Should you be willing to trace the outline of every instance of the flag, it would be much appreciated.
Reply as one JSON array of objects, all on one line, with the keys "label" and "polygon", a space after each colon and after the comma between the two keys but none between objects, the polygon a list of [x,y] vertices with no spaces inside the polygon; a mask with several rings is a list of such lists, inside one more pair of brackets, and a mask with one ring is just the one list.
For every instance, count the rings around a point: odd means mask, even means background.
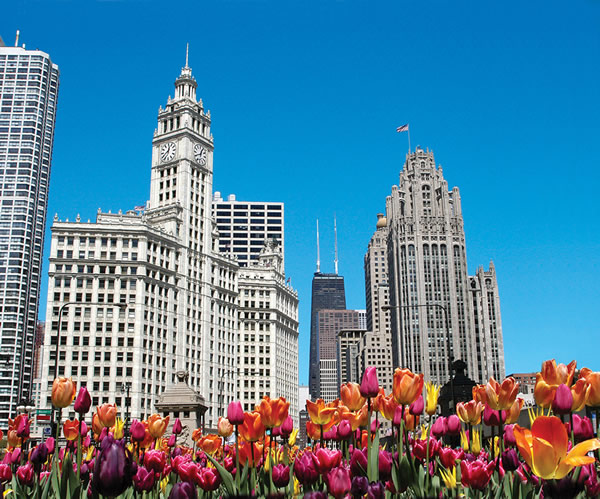
[{"label": "flag", "polygon": [[291,281],[291,277],[288,277],[287,281],[286,282],[288,285]]},{"label": "flag", "polygon": [[141,205],[143,206],[135,206],[134,210],[135,209],[137,211],[141,211],[145,210],[145,206]]},{"label": "flag", "polygon": [[409,129],[409,124],[405,124],[397,128],[396,132],[407,132]]}]

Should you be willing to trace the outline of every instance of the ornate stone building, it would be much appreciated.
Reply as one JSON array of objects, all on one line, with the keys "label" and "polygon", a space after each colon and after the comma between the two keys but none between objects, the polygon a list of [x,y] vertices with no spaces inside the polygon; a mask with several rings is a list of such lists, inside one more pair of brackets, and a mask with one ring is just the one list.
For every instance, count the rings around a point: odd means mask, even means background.
[{"label": "ornate stone building", "polygon": [[450,379],[449,359],[462,360],[467,364],[467,375],[477,381],[482,382],[492,375],[497,378],[503,378],[505,373],[501,322],[495,271],[492,264],[489,272],[478,271],[478,275],[470,278],[467,272],[466,245],[460,195],[457,187],[449,190],[441,167],[436,167],[432,151],[417,148],[416,152],[408,153],[398,186],[393,186],[386,203],[388,234],[387,255],[390,294],[393,366],[407,367],[418,372],[423,372],[426,378],[441,384]]}]

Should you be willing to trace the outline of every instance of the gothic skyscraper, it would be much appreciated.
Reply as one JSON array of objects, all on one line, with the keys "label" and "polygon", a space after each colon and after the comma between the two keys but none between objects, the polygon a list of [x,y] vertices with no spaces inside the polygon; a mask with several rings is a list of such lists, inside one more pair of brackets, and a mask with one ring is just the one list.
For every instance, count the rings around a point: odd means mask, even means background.
[{"label": "gothic skyscraper", "polygon": [[0,180],[2,187],[0,210],[0,377],[0,427],[5,429],[8,417],[14,417],[16,407],[22,398],[32,399],[32,374],[34,339],[39,301],[43,246],[59,82],[59,70],[48,54],[38,50],[27,50],[16,42],[14,47],[6,47],[0,38],[0,94],[2,98],[2,107],[0,111]]},{"label": "gothic skyscraper", "polygon": [[469,278],[467,269],[466,246],[460,195],[457,187],[449,190],[441,167],[436,167],[432,151],[418,149],[408,155],[397,186],[393,186],[391,195],[387,197],[388,257],[392,336],[393,366],[407,367],[440,384],[449,380],[449,359],[466,361],[468,375],[480,383],[491,376],[501,380],[505,375],[502,333],[496,276],[493,264],[487,273],[480,269],[475,277]]}]

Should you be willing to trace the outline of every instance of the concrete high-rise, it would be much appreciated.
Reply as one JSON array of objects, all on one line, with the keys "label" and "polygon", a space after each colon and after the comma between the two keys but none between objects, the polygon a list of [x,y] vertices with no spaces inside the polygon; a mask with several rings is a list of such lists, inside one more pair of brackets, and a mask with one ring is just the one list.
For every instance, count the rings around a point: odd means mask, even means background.
[{"label": "concrete high-rise", "polygon": [[6,428],[8,418],[15,415],[16,407],[21,399],[32,399],[32,373],[35,333],[39,300],[43,249],[59,81],[59,70],[48,54],[38,50],[26,50],[24,46],[18,47],[18,32],[15,47],[6,47],[0,38],[0,182],[2,189],[0,198],[0,428]]},{"label": "concrete high-rise", "polygon": [[[394,366],[407,367],[417,372],[423,372],[426,378],[440,384],[446,383],[450,375],[450,359],[463,360],[467,365],[467,375],[477,381],[482,382],[492,375],[501,380],[505,374],[499,303],[495,271],[492,266],[489,272],[479,272],[475,278],[468,278],[465,235],[459,190],[455,186],[450,192],[441,167],[436,167],[432,151],[418,149],[407,155],[398,186],[393,186],[386,203],[388,235],[387,256],[391,309],[392,349]],[[493,306],[493,313],[483,309]]]},{"label": "concrete high-rise", "polygon": [[[257,261],[265,240],[276,241],[281,249],[282,258],[284,258],[284,204],[279,202],[250,202],[237,200],[235,194],[230,194],[226,200],[222,198],[220,192],[214,192],[212,207],[213,213],[219,233],[219,252],[226,254],[234,254],[241,268],[247,266],[253,261]],[[286,263],[282,260],[282,266]]]}]

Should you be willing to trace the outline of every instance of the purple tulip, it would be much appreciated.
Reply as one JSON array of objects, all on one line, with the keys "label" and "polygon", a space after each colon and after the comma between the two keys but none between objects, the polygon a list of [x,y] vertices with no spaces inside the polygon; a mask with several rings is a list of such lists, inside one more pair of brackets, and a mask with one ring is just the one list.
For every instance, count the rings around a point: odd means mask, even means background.
[{"label": "purple tulip", "polygon": [[385,486],[380,482],[374,482],[369,485],[367,495],[367,499],[383,499],[385,496]]},{"label": "purple tulip", "polygon": [[25,438],[23,439],[29,438],[30,434],[30,424],[31,422],[28,417],[24,413],[16,418],[17,420],[17,427],[16,429],[18,438]]},{"label": "purple tulip", "polygon": [[504,428],[504,441],[505,447],[516,447],[516,440],[514,434],[514,424],[509,424],[511,425],[506,425]]},{"label": "purple tulip", "polygon": [[351,490],[350,491],[354,499],[355,498],[363,498],[367,492],[369,485],[368,478],[363,476],[355,476],[352,480]]},{"label": "purple tulip", "polygon": [[304,485],[309,486],[315,483],[319,477],[319,474],[314,464],[311,452],[304,452],[301,457],[296,459],[294,465],[294,473],[299,482]]},{"label": "purple tulip", "polygon": [[177,435],[181,434],[182,430],[183,430],[182,425],[182,424],[179,418],[176,418],[174,424],[173,423],[173,428],[172,430],[173,434]]},{"label": "purple tulip", "polygon": [[293,419],[289,415],[282,424],[280,428],[281,435],[287,440],[293,431]]},{"label": "purple tulip", "polygon": [[172,434],[169,438],[167,444],[168,447],[173,448],[176,444],[176,434]]},{"label": "purple tulip", "polygon": [[364,453],[362,450],[356,449],[352,454],[350,461],[350,469],[353,476],[362,476],[367,474],[367,462],[366,449]]},{"label": "purple tulip", "polygon": [[243,424],[244,420],[243,411],[240,401],[234,401],[229,404],[227,412],[227,418],[232,425],[238,425]]},{"label": "purple tulip", "polygon": [[410,414],[415,415],[420,415],[423,413],[424,407],[424,400],[422,395],[420,395],[411,405],[410,403],[409,410]]},{"label": "purple tulip", "polygon": [[91,406],[92,401],[89,393],[86,387],[82,386],[79,391],[74,403],[74,410],[81,415],[86,414],[89,410]]},{"label": "purple tulip", "polygon": [[108,496],[117,496],[122,493],[131,485],[132,475],[130,454],[126,450],[122,441],[117,442],[111,435],[107,435],[102,441],[101,445],[101,449],[95,460],[95,463],[92,484],[93,489],[102,494]]},{"label": "purple tulip", "polygon": [[391,477],[392,469],[392,456],[390,452],[384,450],[380,450],[379,453],[378,467],[379,471],[379,478],[384,482],[388,481]]},{"label": "purple tulip", "polygon": [[144,440],[146,432],[144,424],[137,420],[133,420],[130,429],[130,434],[132,441],[136,442],[140,442]]},{"label": "purple tulip", "polygon": [[304,499],[328,499],[328,496],[326,492],[316,491],[313,491],[306,493],[303,498]]},{"label": "purple tulip", "polygon": [[30,460],[33,465],[36,472],[39,473],[43,465],[46,461],[48,456],[48,450],[47,446],[43,443],[41,443],[33,449],[30,456]]},{"label": "purple tulip", "polygon": [[483,413],[483,421],[485,425],[490,426],[500,426],[500,415],[499,411],[491,409],[487,404]]},{"label": "purple tulip", "polygon": [[573,416],[573,427],[575,440],[579,442],[590,439],[594,437],[594,433],[593,426],[591,420],[587,417],[582,418],[575,413]]},{"label": "purple tulip", "polygon": [[365,370],[360,387],[360,392],[363,397],[368,398],[372,398],[377,396],[379,391],[379,386],[375,367],[367,367]]},{"label": "purple tulip", "polygon": [[197,494],[195,485],[189,482],[177,482],[173,487],[169,496],[169,499],[197,499]]},{"label": "purple tulip", "polygon": [[552,406],[553,411],[555,415],[563,415],[571,413],[571,409],[573,404],[573,397],[570,388],[565,384],[561,384],[557,388]]},{"label": "purple tulip", "polygon": [[13,479],[12,478],[12,471],[10,465],[8,464],[2,463],[4,464],[0,464],[0,482],[8,482]]},{"label": "purple tulip", "polygon": [[290,471],[289,467],[282,464],[274,465],[272,471],[272,476],[273,484],[278,488],[284,487],[288,485],[290,478]]},{"label": "purple tulip", "polygon": [[505,471],[514,471],[518,468],[520,463],[518,454],[515,449],[511,448],[504,451],[501,456],[502,461],[502,465]]},{"label": "purple tulip", "polygon": [[12,453],[8,453],[11,464],[16,464],[20,463],[21,460],[22,450],[19,446],[12,451]]},{"label": "purple tulip", "polygon": [[153,472],[147,470],[143,467],[138,467],[137,472],[133,478],[133,482],[136,490],[139,492],[148,491],[152,490],[155,482],[155,476]]}]

